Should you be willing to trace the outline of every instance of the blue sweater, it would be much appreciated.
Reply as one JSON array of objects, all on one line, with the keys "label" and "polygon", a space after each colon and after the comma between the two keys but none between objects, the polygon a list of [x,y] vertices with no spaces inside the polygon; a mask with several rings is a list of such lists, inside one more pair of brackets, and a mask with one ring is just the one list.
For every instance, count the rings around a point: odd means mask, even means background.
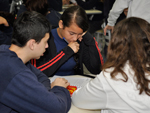
[{"label": "blue sweater", "polygon": [[[64,76],[69,75],[74,75],[75,74],[74,69],[74,68],[76,64],[75,60],[74,59],[72,55],[66,62],[62,64],[60,68],[59,68],[55,74],[56,75]],[[56,46],[57,52],[58,53],[69,44],[64,40],[59,37],[57,31],[57,27],[56,29],[52,29],[51,31],[52,35],[56,38],[54,38],[54,42]]]},{"label": "blue sweater", "polygon": [[23,63],[21,59],[13,52],[9,50],[9,46],[3,45],[1,45],[0,48],[0,113],[19,113],[17,112],[24,113],[67,113],[67,112],[70,108],[71,104],[71,100],[70,95],[67,89],[62,87],[56,86],[55,87],[51,89],[50,86],[50,82],[46,75],[34,67],[29,63],[28,62],[25,66]]},{"label": "blue sweater", "polygon": [[11,43],[12,34],[13,28],[12,26],[7,27],[3,26],[0,26],[1,27],[3,27],[3,31],[0,30],[0,45],[5,44],[10,45]]}]

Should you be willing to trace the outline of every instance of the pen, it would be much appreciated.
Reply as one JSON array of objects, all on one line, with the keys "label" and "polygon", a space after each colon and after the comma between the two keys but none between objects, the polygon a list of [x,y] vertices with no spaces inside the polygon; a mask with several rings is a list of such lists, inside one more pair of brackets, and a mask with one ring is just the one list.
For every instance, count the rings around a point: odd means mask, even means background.
[{"label": "pen", "polygon": [[68,44],[68,42],[63,36],[63,40],[65,40]]}]

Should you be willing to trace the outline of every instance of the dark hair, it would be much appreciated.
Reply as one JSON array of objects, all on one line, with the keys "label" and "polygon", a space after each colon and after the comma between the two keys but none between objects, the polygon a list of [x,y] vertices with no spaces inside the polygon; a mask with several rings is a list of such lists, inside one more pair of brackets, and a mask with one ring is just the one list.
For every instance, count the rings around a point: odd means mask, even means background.
[{"label": "dark hair", "polygon": [[13,33],[12,40],[12,44],[14,44],[20,47],[26,46],[25,45],[30,39],[34,39],[35,41],[39,43],[43,37],[44,37],[46,33],[50,33],[50,24],[48,20],[47,21],[46,17],[41,14],[34,11],[30,12],[25,12],[20,15],[14,23]]},{"label": "dark hair", "polygon": [[27,0],[25,4],[25,5],[27,9],[27,11],[35,11],[40,13],[46,16],[46,15],[48,12],[48,7],[49,9],[48,2],[47,0]]},{"label": "dark hair", "polygon": [[114,79],[116,79],[117,74],[120,73],[121,73],[124,78],[123,81],[128,81],[128,77],[124,71],[123,68],[126,62],[128,61],[132,68],[135,73],[134,74],[134,79],[137,84],[137,88],[139,89],[139,93],[145,92],[146,94],[150,96],[150,92],[149,85],[150,81],[148,78],[149,75],[145,75],[145,73],[146,73],[150,74],[150,24],[146,21],[142,19],[134,17],[130,17],[130,18],[124,20],[120,22],[115,26],[114,31],[111,38],[108,48],[107,58],[106,62],[103,66],[103,68],[104,70],[111,67],[114,67],[114,69],[111,73],[111,77]]},{"label": "dark hair", "polygon": [[68,8],[67,8],[61,16],[60,20],[64,21],[63,22],[63,26],[65,27],[69,27],[71,24],[72,23],[76,23],[83,31],[83,32],[87,31],[89,27],[88,20],[85,10],[79,6],[73,6]]}]

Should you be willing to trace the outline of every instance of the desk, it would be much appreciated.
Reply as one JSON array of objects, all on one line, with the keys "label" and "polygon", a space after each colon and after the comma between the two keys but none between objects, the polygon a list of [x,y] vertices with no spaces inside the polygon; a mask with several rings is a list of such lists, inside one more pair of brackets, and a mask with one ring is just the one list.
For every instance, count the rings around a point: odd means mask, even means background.
[{"label": "desk", "polygon": [[70,109],[68,113],[100,113],[102,111],[98,110],[93,110],[81,109],[76,107],[72,104]]},{"label": "desk", "polygon": [[[100,110],[95,110],[81,109],[76,107],[72,104],[71,103],[71,107],[68,113],[100,113]],[[72,78],[76,77],[79,78],[85,78],[85,76],[78,75],[75,75],[71,76],[64,76],[64,78],[68,79],[69,82],[69,79],[67,78]],[[96,76],[91,74],[90,74],[90,76]],[[53,79],[51,77],[48,79]],[[62,75],[61,77],[63,77]],[[86,78],[87,78],[87,77],[86,76]],[[91,78],[90,77],[90,79],[91,79]],[[71,82],[70,83],[71,85]]]},{"label": "desk", "polygon": [[[101,14],[102,12],[102,11],[94,9],[90,9],[92,10],[85,10],[85,11],[87,15],[92,14]],[[62,12],[58,12],[61,14],[63,14],[63,11],[60,11]]]}]

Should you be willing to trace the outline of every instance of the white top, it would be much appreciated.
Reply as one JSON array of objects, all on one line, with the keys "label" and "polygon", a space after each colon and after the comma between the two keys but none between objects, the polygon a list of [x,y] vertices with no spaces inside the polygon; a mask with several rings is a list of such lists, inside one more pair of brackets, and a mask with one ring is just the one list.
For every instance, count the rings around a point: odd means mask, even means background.
[{"label": "white top", "polygon": [[77,4],[76,0],[70,0],[70,2],[75,3]]},{"label": "white top", "polygon": [[[107,69],[107,72],[102,71],[96,78],[92,80],[83,87],[78,89],[73,93],[72,97],[72,101],[74,105],[80,108],[87,109],[101,109],[101,113],[150,113],[150,96],[149,96],[144,93],[141,95],[139,95],[139,90],[137,90],[136,84],[133,79],[134,72],[132,70],[128,63],[125,64],[124,70],[128,77],[128,81],[126,82],[119,80],[118,81],[111,79],[110,74],[110,73],[113,69],[114,68]],[[122,78],[122,75],[118,73],[117,78]]]},{"label": "white top", "polygon": [[111,10],[110,11],[108,19],[108,25],[110,26],[114,26],[116,22],[116,21],[125,8],[129,8],[128,11],[127,17],[138,17],[142,18],[146,20],[150,23],[150,0],[116,0]]}]

